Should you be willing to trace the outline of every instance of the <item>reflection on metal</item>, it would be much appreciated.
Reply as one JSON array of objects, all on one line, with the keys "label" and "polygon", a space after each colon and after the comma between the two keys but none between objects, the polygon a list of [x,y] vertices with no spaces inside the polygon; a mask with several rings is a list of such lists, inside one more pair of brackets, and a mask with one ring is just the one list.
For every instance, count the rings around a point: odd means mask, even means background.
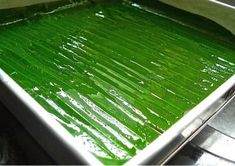
[{"label": "reflection on metal", "polygon": [[234,139],[219,132],[209,126],[206,126],[195,138],[192,142],[201,148],[215,155],[231,161],[235,162],[235,139]]},{"label": "reflection on metal", "polygon": [[229,4],[235,1],[229,2],[229,0],[226,4],[226,0],[224,3],[223,1],[225,0],[209,0],[212,2],[216,3],[220,5],[234,9],[235,9],[235,6],[231,4],[231,5]]},{"label": "reflection on metal", "polygon": [[[4,71],[0,70],[0,99],[34,136],[49,153],[53,155],[54,159],[60,163],[68,164],[83,163],[99,165],[101,164],[97,159],[84,149],[84,147],[78,142],[57,122],[52,118],[50,116],[44,108],[40,105],[28,94],[7,75]],[[126,165],[131,165],[155,163],[161,164],[168,160],[169,157],[177,152],[180,148],[183,145],[187,142],[191,135],[207,122],[207,120],[223,106],[223,104],[227,102],[234,93],[235,81],[235,75],[234,75],[220,87],[198,105],[190,111],[180,120],[151,144],[129,161]],[[62,159],[61,156],[65,156]]]},{"label": "reflection on metal", "polygon": [[203,153],[198,159],[195,163],[194,165],[201,165],[206,166],[219,165],[234,166],[234,163],[232,163],[228,161],[213,155],[209,153]]},{"label": "reflection on metal", "polygon": [[220,165],[233,166],[235,165],[234,163],[210,153],[199,147],[190,142],[166,164],[169,165],[200,165],[205,166]]},{"label": "reflection on metal", "polygon": [[192,142],[201,148],[215,155],[220,157],[231,161],[235,163],[235,122],[235,97],[233,97],[229,102],[219,113],[213,120],[209,122],[208,126],[203,129],[194,139]]},{"label": "reflection on metal", "polygon": [[235,98],[233,98],[224,108],[224,110],[219,113],[209,124],[209,125],[217,130],[218,130],[229,136],[234,138],[235,140]]},{"label": "reflection on metal", "polygon": [[94,156],[85,149],[83,145],[79,142],[66,130],[56,120],[52,118],[50,114],[39,104],[2,70],[0,68],[0,100],[24,126],[34,137],[48,153],[52,156],[54,160],[61,164],[82,164],[103,165]]},{"label": "reflection on metal", "polygon": [[208,122],[208,120],[221,110],[221,109],[230,99],[235,93],[235,75],[234,75],[216,90],[209,96],[189,112],[173,126],[169,129],[162,135],[156,140],[133,158],[126,165],[147,164],[163,164],[166,162],[200,131]]},{"label": "reflection on metal", "polygon": [[[25,126],[36,138],[49,153],[53,155],[54,159],[60,163],[84,163],[100,165],[100,162],[80,145],[61,125],[52,118],[50,116],[42,107],[19,86],[7,75],[4,71],[0,70],[0,99]],[[127,165],[145,164],[152,163],[164,163],[168,158],[170,156],[179,150],[182,145],[187,142],[191,135],[201,127],[215,113],[216,113],[221,106],[228,101],[231,96],[234,95],[235,79],[235,75],[234,75],[220,87],[187,114],[160,137],[129,161]],[[61,155],[65,155],[66,157],[61,158]],[[66,161],[62,160],[66,159]]]},{"label": "reflection on metal", "polygon": [[186,165],[235,165],[235,155],[234,157],[235,149],[235,139],[234,135],[235,131],[235,95],[221,110],[219,113],[214,116],[214,117],[202,131],[189,143],[166,164],[170,164],[169,165],[173,164]]},{"label": "reflection on metal", "polygon": [[[101,163],[93,156],[62,127],[58,122],[51,118],[51,117],[43,107],[39,104],[7,75],[5,72],[0,69],[0,99],[32,134],[45,149],[53,156],[55,160],[61,164],[84,164],[101,165]],[[234,75],[220,87],[203,101],[190,111],[180,120],[173,126],[152,143],[130,160],[126,165],[149,164],[153,163],[161,164],[166,162],[172,156],[197,133],[207,124],[209,119],[213,117],[229,100],[234,95],[235,89],[235,75]],[[202,147],[206,147],[212,151],[216,151],[218,147],[211,145],[210,147],[210,140],[204,139],[204,143],[202,140],[198,140],[198,141]],[[212,132],[211,134],[215,137],[220,137],[225,142],[229,140],[234,148],[235,150],[235,143],[228,138]],[[224,157],[234,161],[231,156],[232,152],[228,152],[231,154],[225,154]],[[4,5],[0,5],[0,9],[4,7]],[[215,124],[211,124],[212,126],[216,126]],[[24,1],[28,3],[30,1]]]}]

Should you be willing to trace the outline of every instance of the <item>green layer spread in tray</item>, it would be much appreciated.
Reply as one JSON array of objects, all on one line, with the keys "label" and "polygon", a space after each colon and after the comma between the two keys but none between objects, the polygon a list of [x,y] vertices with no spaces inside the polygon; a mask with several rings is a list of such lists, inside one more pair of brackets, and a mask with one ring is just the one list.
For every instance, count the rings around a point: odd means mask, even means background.
[{"label": "green layer spread in tray", "polygon": [[34,98],[79,141],[83,142],[89,151],[105,164],[123,164],[137,153],[143,149],[182,117],[185,113],[196,105],[230,77],[235,72],[235,51],[234,47],[225,42],[217,41],[206,34],[185,26],[165,17],[145,11],[130,5],[123,4],[119,2],[109,2],[98,4],[89,5],[83,7],[79,6],[49,14],[39,15],[23,21],[0,27],[0,67],[5,71]]}]

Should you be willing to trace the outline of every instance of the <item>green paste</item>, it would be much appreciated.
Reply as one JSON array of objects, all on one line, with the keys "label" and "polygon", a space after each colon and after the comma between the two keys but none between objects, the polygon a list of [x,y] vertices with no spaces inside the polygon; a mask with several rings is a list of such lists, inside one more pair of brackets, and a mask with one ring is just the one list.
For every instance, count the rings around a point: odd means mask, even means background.
[{"label": "green paste", "polygon": [[215,40],[204,33],[182,25],[165,17],[145,11],[130,5],[126,5],[119,2],[108,2],[110,3],[88,5],[83,7],[79,6],[49,14],[40,15],[9,25],[1,26],[0,31],[0,67],[5,71],[34,98],[79,141],[82,141],[89,151],[105,164],[123,164],[143,149],[171,126],[185,114],[235,73],[235,49],[227,43]]}]

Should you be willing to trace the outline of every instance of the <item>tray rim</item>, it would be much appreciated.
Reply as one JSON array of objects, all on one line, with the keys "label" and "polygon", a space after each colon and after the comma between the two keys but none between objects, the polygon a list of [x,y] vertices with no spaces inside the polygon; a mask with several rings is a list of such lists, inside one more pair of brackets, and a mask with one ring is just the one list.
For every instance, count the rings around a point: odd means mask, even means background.
[{"label": "tray rim", "polygon": [[[0,68],[0,100],[9,110],[22,124],[28,131],[49,154],[53,159],[59,163],[68,164],[79,164],[100,165],[104,165],[93,155],[88,151],[82,143],[78,141],[57,121],[53,118],[51,114],[47,111],[32,97],[20,86],[6,73]],[[36,125],[31,125],[36,122],[41,123]],[[52,138],[45,138],[45,134]],[[33,118],[33,119],[26,118],[28,117]],[[41,131],[43,133],[37,133]]]},{"label": "tray rim", "polygon": [[144,165],[153,163],[162,164],[166,163],[173,155],[183,147],[186,143],[194,138],[198,132],[200,132],[213,117],[235,96],[235,74],[225,82],[214,91],[202,101],[192,109],[165,132],[156,139],[144,149],[127,162],[125,165],[131,166],[134,165]]},{"label": "tray rim", "polygon": [[[66,163],[63,159],[58,157],[66,153],[70,154],[71,156],[66,155],[72,164],[81,163],[92,165],[104,165],[87,150],[84,145],[75,140],[75,138],[58,122],[35,100],[24,90],[7,74],[0,68],[0,100],[16,117],[49,154],[58,162]],[[191,139],[193,134],[205,124],[207,120],[211,118],[218,111],[235,93],[235,74],[224,83],[201,102],[192,109],[165,132],[123,165],[130,165],[148,164],[153,162],[160,164],[164,163],[170,155],[179,150],[180,146]],[[35,138],[35,131],[41,130],[43,127],[53,139],[57,139],[60,144],[57,143],[58,148],[61,149],[61,154],[51,154],[53,151],[49,145],[54,142],[42,142],[44,136]],[[25,123],[25,111],[30,114],[32,114],[34,118]],[[36,119],[41,122],[40,126],[27,126],[31,123]],[[12,102],[7,102],[10,98]],[[19,112],[22,108],[23,112]],[[54,152],[58,153],[58,150]]]},{"label": "tray rim", "polygon": [[[68,163],[75,164],[104,165],[80,143],[58,122],[34,99],[7,74],[0,68],[0,99],[10,111],[23,125],[46,151],[51,155],[53,159],[59,163],[68,164]],[[163,164],[179,150],[189,141],[196,136],[196,133],[203,129],[210,119],[219,112],[222,107],[233,97],[235,96],[235,75],[233,75],[225,82],[202,101],[192,109],[187,112],[187,113],[165,132],[123,165],[142,165],[154,163]],[[36,132],[43,129],[46,131],[42,134],[48,134],[51,138],[45,140],[41,134],[41,138]],[[29,117],[34,118],[32,119],[25,120],[26,116],[25,115],[27,111]],[[29,125],[34,122],[39,122],[41,125]],[[68,158],[63,159],[62,155],[64,155]],[[209,0],[215,3],[216,0]],[[12,103],[6,100],[11,99]],[[53,2],[58,0],[49,0]],[[25,111],[16,111],[21,109]],[[57,141],[50,141],[54,139]]]}]

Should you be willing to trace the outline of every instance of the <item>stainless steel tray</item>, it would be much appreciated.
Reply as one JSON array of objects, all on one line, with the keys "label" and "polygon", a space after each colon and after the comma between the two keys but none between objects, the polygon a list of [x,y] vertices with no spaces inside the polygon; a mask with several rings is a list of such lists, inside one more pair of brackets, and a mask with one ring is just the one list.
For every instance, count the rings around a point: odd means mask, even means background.
[{"label": "stainless steel tray", "polygon": [[86,148],[71,135],[66,129],[61,125],[38,103],[26,92],[12,79],[0,68],[0,100],[11,112],[22,124],[32,135],[38,142],[52,157],[56,161],[60,164],[83,164],[102,165],[92,154],[85,150]]},{"label": "stainless steel tray", "polygon": [[163,164],[166,162],[190,140],[195,137],[197,133],[201,131],[206,125],[230,100],[235,94],[235,74],[205,99],[191,110],[183,117],[169,129],[158,138],[152,143],[139,153],[126,164],[129,165],[135,165],[136,163],[145,164],[152,164],[150,163],[159,164]]},{"label": "stainless steel tray", "polygon": [[[51,116],[48,112],[27,93],[8,75],[0,68],[0,101],[4,103],[8,108],[41,145],[59,164],[81,164],[102,165],[102,163],[86,150],[86,148],[71,135],[55,120]],[[235,94],[235,74],[210,95],[199,104],[191,110],[182,118],[152,143],[125,164],[127,165],[148,164],[163,164],[173,155],[186,143],[196,135],[208,122]]]},{"label": "stainless steel tray", "polygon": [[[27,93],[13,80],[2,70],[0,68],[0,99],[25,127],[53,158],[60,164],[82,164],[102,165],[95,157],[85,150],[85,147],[68,133],[57,121],[52,118],[50,114]],[[215,114],[228,102],[231,97],[235,95],[235,75],[234,75],[210,95],[199,104],[191,110],[174,125],[148,146],[125,164],[128,165],[147,164],[154,163],[162,164],[167,161],[167,159],[176,152],[188,141],[193,137],[196,132],[199,132],[208,121]]]},{"label": "stainless steel tray", "polygon": [[207,18],[217,23],[222,26],[228,30],[232,33],[235,34],[235,1],[231,0],[199,0],[195,1],[183,0],[178,1],[174,0],[159,0],[162,2],[167,4],[194,14],[202,16]]}]

